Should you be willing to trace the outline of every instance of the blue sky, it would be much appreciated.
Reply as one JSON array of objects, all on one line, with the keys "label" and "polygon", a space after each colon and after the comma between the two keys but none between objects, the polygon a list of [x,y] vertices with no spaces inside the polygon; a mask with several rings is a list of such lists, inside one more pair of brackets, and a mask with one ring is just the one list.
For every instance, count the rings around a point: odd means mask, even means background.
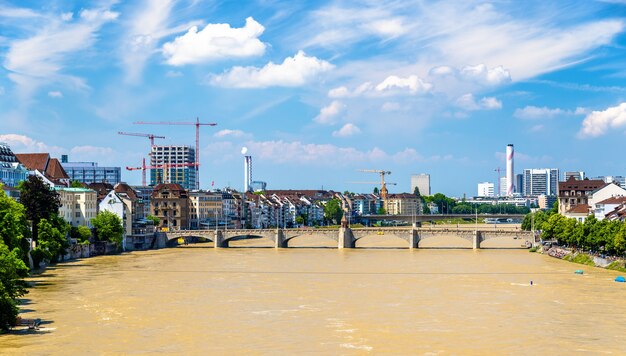
[{"label": "blue sky", "polygon": [[[373,186],[353,185],[349,181],[377,181],[376,175],[357,172],[358,168],[391,170],[392,192],[409,191],[411,173],[430,173],[432,190],[456,196],[476,194],[476,182],[497,180],[496,166],[503,168],[506,143],[516,145],[516,174],[525,168],[558,168],[562,170],[584,170],[590,175],[626,175],[621,149],[626,138],[626,1],[358,1],[191,1],[0,1],[0,141],[8,142],[16,152],[49,152],[54,156],[69,154],[72,161],[96,161],[103,165],[138,166],[150,148],[147,139],[116,135],[118,131],[155,133],[168,137],[160,143],[195,145],[194,127],[133,125],[134,121],[189,121],[218,122],[218,126],[201,129],[201,185],[243,187],[243,159],[239,150],[245,145],[253,157],[253,179],[267,181],[269,188],[319,188],[369,192]],[[122,179],[138,185],[141,173],[124,171]]]}]

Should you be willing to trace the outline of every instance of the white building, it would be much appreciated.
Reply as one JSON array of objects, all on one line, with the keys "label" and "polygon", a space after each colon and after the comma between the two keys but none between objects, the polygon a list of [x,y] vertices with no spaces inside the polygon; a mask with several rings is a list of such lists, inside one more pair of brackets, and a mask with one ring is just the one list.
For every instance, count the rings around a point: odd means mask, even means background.
[{"label": "white building", "polygon": [[92,228],[91,219],[95,217],[97,213],[97,194],[94,190],[83,188],[69,188],[56,186],[54,189],[59,194],[62,205],[59,210],[59,215],[65,219],[71,226],[86,226]]},{"label": "white building", "polygon": [[552,169],[546,168],[544,169],[524,169],[524,186],[523,195],[528,196],[550,195],[554,196],[558,195],[558,191],[559,169]]},{"label": "white building", "polygon": [[507,195],[507,181],[506,177],[500,177],[499,192],[498,196],[502,197],[506,197]]},{"label": "white building", "polygon": [[419,190],[421,196],[431,196],[430,178],[430,174],[419,174],[417,175],[411,175],[411,193],[414,193],[416,186]]},{"label": "white building", "polygon": [[494,183],[488,182],[481,182],[483,183],[478,183],[477,188],[477,197],[494,197],[495,191],[494,187]]}]

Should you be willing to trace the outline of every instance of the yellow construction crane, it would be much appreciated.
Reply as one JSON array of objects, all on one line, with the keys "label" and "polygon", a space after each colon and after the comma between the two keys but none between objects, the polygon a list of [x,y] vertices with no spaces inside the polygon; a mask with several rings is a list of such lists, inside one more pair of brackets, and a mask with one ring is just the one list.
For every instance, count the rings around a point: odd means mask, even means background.
[{"label": "yellow construction crane", "polygon": [[383,204],[386,211],[387,209],[387,205],[388,191],[386,187],[385,179],[385,175],[390,175],[392,171],[378,170],[363,169],[358,171],[361,171],[359,172],[375,173],[379,174],[381,178],[380,186],[381,185],[380,195],[383,201]]}]

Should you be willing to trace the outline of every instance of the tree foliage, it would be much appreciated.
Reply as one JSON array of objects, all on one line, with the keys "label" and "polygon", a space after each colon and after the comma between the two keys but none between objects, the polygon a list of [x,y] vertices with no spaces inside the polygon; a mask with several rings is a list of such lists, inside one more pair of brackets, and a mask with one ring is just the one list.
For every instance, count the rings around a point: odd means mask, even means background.
[{"label": "tree foliage", "polygon": [[339,224],[343,216],[343,211],[340,200],[336,198],[333,198],[325,204],[324,209],[324,219],[332,223]]},{"label": "tree foliage", "polygon": [[574,218],[567,218],[557,213],[556,209],[552,209],[546,212],[539,211],[527,215],[522,224],[522,229],[527,230],[531,230],[532,219],[534,216],[534,224],[535,230],[540,231],[542,240],[557,240],[559,244],[566,245],[585,250],[596,251],[603,251],[609,254],[616,255],[624,255],[626,252],[626,222],[602,220],[598,220],[592,215],[588,216],[583,223]]},{"label": "tree foliage", "polygon": [[28,269],[24,261],[20,258],[20,254],[17,248],[12,251],[0,240],[0,329],[6,330],[11,326],[15,325],[19,310],[16,299],[27,293],[24,279],[28,274]]},{"label": "tree foliage", "polygon": [[20,191],[20,201],[26,209],[26,218],[31,221],[32,227],[32,237],[36,242],[38,239],[38,226],[41,219],[48,219],[52,216],[57,215],[61,204],[59,194],[48,186],[40,177],[31,174],[27,179],[19,184],[18,188]]},{"label": "tree foliage", "polygon": [[160,219],[158,217],[151,215],[147,215],[146,218],[146,220],[151,221],[153,221],[152,222],[154,226],[158,226],[160,222]]},{"label": "tree foliage", "polygon": [[92,234],[91,230],[87,227],[82,225],[77,227],[72,226],[70,229],[70,237],[74,239],[79,243],[84,243],[82,244],[89,242],[90,237],[91,239]]},{"label": "tree foliage", "polygon": [[29,227],[24,207],[22,205],[5,195],[4,191],[0,190],[0,239],[11,251],[17,248],[21,259],[26,262],[29,249],[28,243],[26,239],[30,234]]},{"label": "tree foliage", "polygon": [[39,235],[39,239],[35,248],[33,249],[32,254],[35,266],[36,268],[42,260],[46,260],[49,262],[57,262],[60,256],[65,253],[66,249],[69,247],[69,243],[66,237],[69,230],[69,224],[57,215],[55,216],[51,216],[50,219],[41,219],[38,225]]},{"label": "tree foliage", "polygon": [[123,233],[124,231],[121,219],[115,214],[109,211],[102,211],[94,218],[92,218],[92,225],[94,226],[96,238],[101,241],[107,241],[114,242],[121,246],[123,237]]}]

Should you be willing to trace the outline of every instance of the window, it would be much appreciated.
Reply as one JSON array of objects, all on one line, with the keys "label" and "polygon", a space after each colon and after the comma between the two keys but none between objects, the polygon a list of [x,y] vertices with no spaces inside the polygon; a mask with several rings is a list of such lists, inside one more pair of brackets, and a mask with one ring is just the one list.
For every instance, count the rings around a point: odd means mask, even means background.
[{"label": "window", "polygon": [[75,217],[80,217],[80,215],[81,217],[80,212],[76,212],[75,215]]}]

